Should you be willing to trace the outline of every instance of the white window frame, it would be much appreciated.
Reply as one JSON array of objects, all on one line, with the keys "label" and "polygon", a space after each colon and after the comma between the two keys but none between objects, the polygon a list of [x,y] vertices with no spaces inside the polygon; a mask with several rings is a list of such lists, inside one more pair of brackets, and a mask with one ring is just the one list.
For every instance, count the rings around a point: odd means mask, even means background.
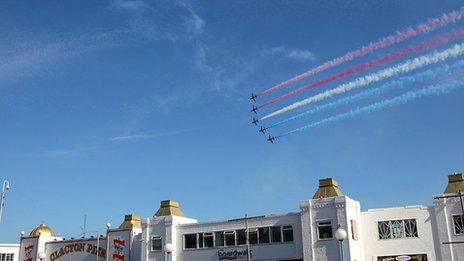
[{"label": "white window frame", "polygon": [[[326,241],[333,240],[334,238],[334,234],[333,223],[331,219],[326,219],[324,220],[317,220],[316,223],[317,239],[320,241]],[[332,231],[332,237],[330,238],[321,238],[321,236],[319,232],[320,223],[324,223],[322,222],[330,222],[330,227]],[[324,225],[320,227],[329,227],[329,225]]]},{"label": "white window frame", "polygon": [[[215,236],[215,232],[202,232],[204,233],[199,233],[197,234],[202,234],[203,236],[203,243],[202,241],[203,245],[199,248],[212,248],[216,247]],[[210,237],[212,237],[213,241],[213,246],[209,247],[210,246],[206,247],[205,244],[205,234],[212,234],[207,236]],[[197,242],[199,242],[198,239]]]},{"label": "white window frame", "polygon": [[[151,237],[151,239],[150,243],[151,247],[150,248],[151,252],[161,252],[163,249],[163,239],[162,237],[158,235],[155,235]],[[161,249],[157,250],[159,249],[154,249],[154,240],[157,239],[161,240]]]},{"label": "white window frame", "polygon": [[[284,243],[289,243],[294,242],[294,236],[295,236],[294,232],[293,225],[285,225],[281,226],[281,240],[282,238],[281,242]],[[284,241],[284,232],[284,227],[289,227],[291,228],[286,228],[285,230],[291,230],[292,232],[292,241]]]},{"label": "white window frame", "polygon": [[[376,221],[377,236],[377,240],[383,241],[385,240],[412,239],[416,239],[420,238],[418,225],[417,218],[404,218],[400,219],[382,220],[380,220]],[[416,228],[417,236],[407,236],[406,229],[406,221],[408,221],[409,220],[414,220]],[[379,223],[387,223],[389,224],[390,236],[389,238],[381,238],[379,232]],[[394,237],[393,234],[393,225],[392,227],[393,222],[399,222],[397,221],[401,222],[403,229],[403,236],[401,237]]]},{"label": "white window frame", "polygon": [[[223,232],[224,238],[223,237],[224,241],[224,247],[237,246],[237,234],[235,230],[227,230]],[[229,235],[233,234],[234,236],[234,245],[227,245],[226,242],[226,234]]]}]

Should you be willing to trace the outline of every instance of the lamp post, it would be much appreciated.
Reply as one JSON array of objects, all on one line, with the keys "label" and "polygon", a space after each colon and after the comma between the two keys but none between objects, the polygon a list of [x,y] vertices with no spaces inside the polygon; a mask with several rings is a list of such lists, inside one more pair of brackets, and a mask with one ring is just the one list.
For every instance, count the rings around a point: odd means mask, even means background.
[{"label": "lamp post", "polygon": [[339,224],[339,227],[335,233],[335,238],[339,241],[339,245],[340,259],[341,261],[345,261],[344,260],[343,241],[347,238],[347,233]]},{"label": "lamp post", "polygon": [[2,191],[0,197],[0,224],[1,222],[2,216],[4,204],[5,194],[6,196],[6,191],[10,189],[10,182],[8,180],[4,180],[3,182]]},{"label": "lamp post", "polygon": [[170,243],[166,243],[164,246],[164,251],[166,252],[167,256],[167,261],[171,261],[171,254],[173,250],[173,245]]}]

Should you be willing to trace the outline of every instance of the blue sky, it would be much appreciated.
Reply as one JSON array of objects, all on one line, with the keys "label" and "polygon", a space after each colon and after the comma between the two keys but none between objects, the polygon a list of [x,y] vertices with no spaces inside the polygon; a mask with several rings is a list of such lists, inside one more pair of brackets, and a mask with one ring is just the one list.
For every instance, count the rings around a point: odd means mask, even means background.
[{"label": "blue sky", "polygon": [[[0,6],[0,150],[0,179],[10,179],[13,188],[8,193],[0,232],[0,242],[17,242],[20,230],[29,231],[40,222],[46,222],[65,237],[79,236],[84,214],[88,219],[89,229],[103,231],[108,220],[118,226],[125,214],[134,212],[146,217],[155,214],[161,199],[177,199],[186,214],[204,221],[253,215],[298,211],[298,200],[312,198],[320,178],[337,177],[344,193],[361,202],[363,209],[410,204],[431,204],[433,195],[442,193],[446,185],[447,175],[464,169],[464,155],[462,89],[446,95],[424,98],[413,102],[306,131],[300,135],[290,136],[273,145],[268,144],[250,123],[250,92],[263,89],[390,33],[461,7],[461,1],[172,1],[109,1],[55,1],[37,2],[1,1]],[[312,118],[307,118],[294,126],[311,122]],[[390,48],[367,57],[371,57],[396,48]]]}]

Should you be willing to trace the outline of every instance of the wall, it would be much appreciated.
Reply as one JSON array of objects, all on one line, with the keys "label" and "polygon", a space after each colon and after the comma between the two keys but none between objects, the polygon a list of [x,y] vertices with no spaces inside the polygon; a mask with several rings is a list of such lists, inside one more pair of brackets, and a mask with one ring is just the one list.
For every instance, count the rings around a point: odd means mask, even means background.
[{"label": "wall", "polygon": [[13,259],[13,261],[18,261],[19,259],[19,251],[20,245],[18,244],[0,244],[0,254],[14,254]]},{"label": "wall", "polygon": [[330,239],[319,239],[317,225],[320,221],[332,221],[332,230],[334,235],[339,226],[347,231],[348,236],[344,243],[344,255],[346,260],[362,260],[362,236],[360,230],[358,233],[359,240],[353,240],[350,221],[353,220],[358,224],[358,229],[361,230],[360,206],[358,202],[345,196],[325,198],[318,199],[306,200],[300,202],[301,217],[304,259],[308,261],[325,261],[340,260],[339,247],[339,243],[334,237]]},{"label": "wall", "polygon": [[[284,243],[271,243],[267,244],[251,245],[251,248],[253,260],[276,260],[283,259],[287,260],[294,259],[302,259],[301,225],[299,213],[292,213],[292,214],[261,217],[248,219],[248,224],[250,229],[254,228],[265,227],[291,225],[293,229],[294,238],[293,242]],[[201,249],[189,249],[183,250],[183,235],[186,234],[212,232],[241,229],[245,229],[246,226],[244,218],[239,220],[214,222],[197,224],[183,225],[178,225],[176,231],[177,239],[175,242],[175,246],[178,253],[176,261],[193,260],[211,261],[219,259],[218,251],[230,252],[239,251],[246,251],[246,245],[217,247]]]},{"label": "wall", "polygon": [[[436,245],[438,249],[437,254],[443,261],[459,261],[464,260],[464,235],[456,235],[454,230],[452,216],[455,215],[460,215],[462,212],[460,202],[458,196],[453,198],[445,198],[435,199],[432,209],[436,219]],[[445,244],[449,242],[460,242],[462,243],[450,244]]]},{"label": "wall", "polygon": [[[427,254],[428,260],[436,260],[434,240],[432,229],[434,214],[429,208],[421,206],[408,206],[404,207],[387,208],[370,210],[362,213],[362,223],[364,247],[364,256],[366,261],[377,260],[377,256],[387,256],[413,254]],[[400,220],[403,219],[416,219],[418,232],[418,238],[389,239],[381,240],[379,238],[378,226],[377,221]]]}]

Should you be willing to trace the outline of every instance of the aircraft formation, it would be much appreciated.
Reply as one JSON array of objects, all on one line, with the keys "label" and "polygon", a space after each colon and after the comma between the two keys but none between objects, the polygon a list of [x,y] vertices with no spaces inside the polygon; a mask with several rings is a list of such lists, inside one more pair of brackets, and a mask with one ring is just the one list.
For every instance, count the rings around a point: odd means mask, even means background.
[{"label": "aircraft formation", "polygon": [[[258,128],[258,132],[266,136],[268,142],[274,143],[279,139],[306,130],[394,106],[427,96],[433,96],[445,94],[464,86],[464,62],[462,58],[464,54],[464,26],[462,22],[464,15],[464,6],[457,10],[451,11],[435,18],[431,18],[415,26],[410,26],[386,36],[341,56],[328,61],[262,91],[251,93],[250,100],[253,104],[251,110],[253,115],[251,123]],[[302,119],[339,106],[354,103],[363,99],[377,97],[381,100],[365,106],[356,106],[344,113],[339,113],[305,123],[300,127],[287,131],[275,136],[271,135],[269,131],[279,126],[283,127],[289,122]],[[309,96],[285,106],[258,117],[259,112],[285,102],[291,97],[309,93]],[[308,84],[294,88],[284,93],[268,99],[259,104],[260,100],[294,85],[310,77],[314,78]],[[274,118],[304,106],[311,106],[306,110],[275,122],[269,122]],[[341,69],[328,75],[321,76],[322,72],[341,66],[355,59],[360,59],[359,63]],[[384,93],[404,89],[409,90],[398,96],[382,100]],[[374,54],[375,57],[365,61],[361,61],[367,54]],[[377,50],[388,49],[386,54],[375,55]],[[397,44],[411,40],[406,47],[398,47]],[[361,88],[361,92],[350,95],[350,91]],[[419,40],[413,39],[423,35],[431,35],[427,38],[421,36]],[[329,99],[333,100],[323,104],[317,104]],[[434,31],[440,31],[439,35],[432,35]],[[328,84],[335,84],[335,87],[327,88]],[[346,96],[341,98],[333,98],[342,94]],[[421,71],[425,66],[429,70]],[[350,78],[355,80],[343,81]],[[371,71],[379,67],[377,71]]]}]

